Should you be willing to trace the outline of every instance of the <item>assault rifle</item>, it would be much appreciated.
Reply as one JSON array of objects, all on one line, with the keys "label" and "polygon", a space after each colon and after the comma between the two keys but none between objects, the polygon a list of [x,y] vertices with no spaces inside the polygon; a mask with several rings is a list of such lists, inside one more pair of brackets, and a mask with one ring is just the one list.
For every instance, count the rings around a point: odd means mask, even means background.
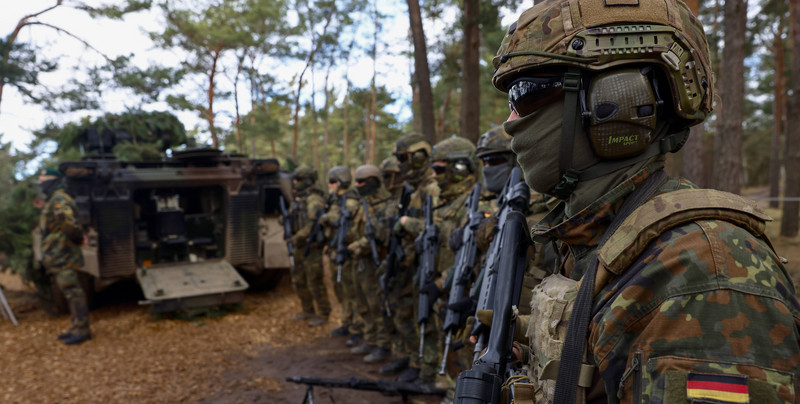
[{"label": "assault rifle", "polygon": [[[385,258],[385,273],[380,279],[380,286],[384,296],[384,305],[389,316],[390,312],[387,298],[391,290],[391,281],[396,274],[398,264],[405,259],[405,253],[402,246],[402,238],[392,232],[389,240],[389,244],[387,254]],[[390,221],[389,228],[393,229],[396,222],[401,218],[407,214],[408,207],[413,189],[409,184],[404,182],[402,186],[402,190],[398,205],[398,212]]]},{"label": "assault rifle", "polygon": [[375,237],[375,230],[370,218],[369,213],[368,205],[365,198],[362,197],[361,200],[364,211],[365,225],[365,235],[370,243],[370,247],[372,258],[374,264],[376,269],[380,266],[380,260]]},{"label": "assault rifle", "polygon": [[307,257],[310,252],[310,248],[313,243],[323,242],[324,238],[321,227],[322,227],[320,222],[323,215],[328,209],[329,205],[326,204],[324,208],[317,209],[312,227],[306,241],[306,244],[304,252],[304,257]]},{"label": "assault rifle", "polygon": [[[284,196],[281,194],[279,197],[279,202],[281,214],[283,218],[284,234],[284,239],[285,241],[290,239],[292,235],[292,217],[289,215]],[[294,251],[293,244],[290,240],[286,242],[292,273],[295,269]]]},{"label": "assault rifle", "polygon": [[518,304],[520,296],[530,240],[525,217],[520,211],[512,210],[506,215],[506,219],[500,234],[502,241],[493,307],[493,317],[486,351],[473,365],[472,369],[461,372],[457,380],[454,402],[459,404],[500,403],[501,388],[506,378],[507,365],[512,355],[512,347],[515,323],[512,307]]},{"label": "assault rifle", "polygon": [[453,279],[442,329],[446,333],[443,357],[439,372],[440,375],[444,375],[447,358],[451,345],[452,334],[461,327],[472,306],[471,298],[465,295],[473,270],[477,256],[477,249],[475,237],[475,233],[484,217],[483,212],[479,211],[480,194],[482,189],[481,184],[476,183],[466,202],[467,210],[467,221],[463,229],[461,244],[456,254],[453,269]]},{"label": "assault rifle", "polygon": [[351,222],[351,216],[346,206],[347,195],[343,194],[340,198],[340,216],[336,223],[337,229],[337,246],[335,262],[337,265],[337,282],[341,282],[342,274],[342,266],[348,258],[349,253],[347,247],[346,238]]},{"label": "assault rifle", "polygon": [[[480,291],[477,300],[476,313],[480,310],[491,310],[493,307],[500,255],[504,252],[503,245],[503,234],[499,231],[491,242],[479,280],[474,286]],[[514,210],[526,213],[530,196],[530,189],[522,180],[521,168],[515,167],[511,172],[508,181],[502,191],[498,201],[499,207],[497,229],[502,229],[507,221],[509,213]],[[481,352],[485,348],[489,335],[489,327],[479,322],[476,314],[473,329],[471,334],[477,338],[473,359],[477,360]]]},{"label": "assault rifle", "polygon": [[419,273],[418,275],[420,292],[418,298],[418,302],[417,321],[419,325],[420,333],[419,357],[423,358],[425,328],[428,323],[433,303],[433,299],[424,291],[424,287],[433,281],[436,259],[438,253],[439,243],[439,230],[433,221],[433,198],[429,195],[423,208],[425,221],[425,227],[424,231],[421,235],[423,244],[423,249],[420,258]]},{"label": "assault rifle", "polygon": [[374,380],[358,379],[354,377],[347,379],[319,378],[295,376],[286,378],[287,382],[307,385],[307,388],[303,403],[313,404],[313,387],[316,386],[332,388],[341,388],[370,391],[375,391],[387,396],[401,396],[403,401],[407,401],[408,396],[417,395],[445,395],[446,390],[429,385],[419,385],[414,383],[385,380]]}]

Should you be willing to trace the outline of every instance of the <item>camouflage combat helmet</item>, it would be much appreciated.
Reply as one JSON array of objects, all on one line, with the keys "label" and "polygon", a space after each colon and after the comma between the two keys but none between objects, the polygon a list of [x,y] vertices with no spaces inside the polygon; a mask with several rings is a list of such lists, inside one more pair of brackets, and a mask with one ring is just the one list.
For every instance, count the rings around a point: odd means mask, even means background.
[{"label": "camouflage combat helmet", "polygon": [[462,137],[456,137],[455,136],[446,139],[436,144],[433,148],[431,154],[431,161],[443,161],[454,162],[458,160],[462,160],[470,166],[470,170],[474,173],[475,159],[475,145],[470,141]]},{"label": "camouflage combat helmet", "polygon": [[349,188],[352,181],[352,178],[350,170],[348,167],[339,165],[334,167],[329,170],[328,175],[329,180],[332,179],[338,181],[341,187],[345,188]]},{"label": "camouflage combat helmet", "polygon": [[[561,124],[561,148],[558,152],[560,180],[548,193],[562,199],[568,198],[580,181],[597,178],[656,156],[679,150],[687,139],[690,125],[701,122],[712,110],[713,80],[706,38],[702,26],[683,2],[676,0],[576,0],[565,4],[550,0],[540,3],[524,12],[509,29],[492,64],[496,69],[493,79],[494,87],[509,93],[509,107],[521,117],[531,113],[547,100],[546,94],[563,93],[563,112]],[[603,161],[579,172],[573,164],[573,140],[585,132],[591,142],[594,153]],[[658,133],[657,128],[665,126],[666,130]]]},{"label": "camouflage combat helmet", "polygon": [[507,93],[514,77],[529,72],[572,67],[592,71],[605,70],[616,66],[649,64],[660,66],[666,74],[676,115],[688,121],[687,127],[703,120],[712,111],[713,79],[707,42],[702,25],[683,2],[676,0],[641,0],[633,2],[626,0],[577,0],[566,3],[555,1],[544,1],[525,11],[509,29],[493,61],[496,70],[493,79],[494,86]]},{"label": "camouflage combat helmet", "polygon": [[510,143],[512,138],[505,131],[502,126],[496,126],[481,135],[478,141],[476,157],[480,158],[486,155],[497,153],[511,153]]},{"label": "camouflage combat helmet", "polygon": [[370,177],[374,177],[380,181],[382,177],[380,169],[374,165],[370,164],[367,164],[360,166],[356,169],[355,173],[355,177],[356,181],[361,181],[365,180]]},{"label": "camouflage combat helmet", "polygon": [[302,165],[295,169],[292,176],[293,180],[296,180],[295,188],[299,190],[303,190],[313,185],[317,180],[317,170],[313,168],[306,165]]},{"label": "camouflage combat helmet", "polygon": [[405,177],[405,176],[401,169],[399,160],[393,155],[381,161],[380,168],[382,173],[384,185],[385,185],[387,189],[392,190],[401,185]]},{"label": "camouflage combat helmet", "polygon": [[391,154],[412,153],[419,151],[423,151],[430,156],[432,147],[428,141],[421,135],[416,133],[412,133],[403,136],[396,141]]},{"label": "camouflage combat helmet", "polygon": [[395,156],[390,156],[385,159],[381,162],[380,169],[385,176],[388,173],[397,173],[401,172],[399,161]]}]

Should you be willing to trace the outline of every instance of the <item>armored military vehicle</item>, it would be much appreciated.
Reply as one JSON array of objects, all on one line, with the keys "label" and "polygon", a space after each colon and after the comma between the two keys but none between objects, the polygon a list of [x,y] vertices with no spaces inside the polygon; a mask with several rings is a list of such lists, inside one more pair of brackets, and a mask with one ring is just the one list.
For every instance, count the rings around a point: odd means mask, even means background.
[{"label": "armored military vehicle", "polygon": [[226,154],[214,149],[193,149],[173,152],[171,157],[155,161],[124,162],[114,158],[103,144],[91,143],[93,136],[88,136],[88,146],[94,149],[90,157],[60,164],[59,169],[64,173],[68,192],[73,195],[78,209],[78,220],[85,228],[86,239],[83,246],[85,289],[98,289],[122,279],[135,277],[154,313],[243,301],[243,291],[249,287],[270,287],[290,264],[280,222],[280,194],[289,200],[291,189],[290,176],[281,171],[277,159],[251,159],[242,155]]}]

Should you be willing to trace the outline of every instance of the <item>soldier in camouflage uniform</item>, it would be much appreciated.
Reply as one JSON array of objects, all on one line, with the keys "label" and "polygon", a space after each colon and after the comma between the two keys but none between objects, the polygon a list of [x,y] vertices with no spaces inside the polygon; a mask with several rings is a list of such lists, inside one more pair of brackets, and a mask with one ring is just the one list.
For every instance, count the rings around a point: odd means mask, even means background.
[{"label": "soldier in camouflage uniform", "polygon": [[[394,331],[391,336],[392,342],[392,353],[395,358],[392,362],[381,367],[380,372],[386,375],[396,374],[408,368],[411,356],[416,356],[415,343],[418,339],[415,329],[414,296],[413,292],[414,260],[414,252],[404,248],[404,259],[395,265],[395,273],[389,284],[390,291],[387,300],[392,313],[391,320],[394,326]],[[381,162],[381,168],[384,184],[391,194],[390,205],[399,207],[400,200],[406,173],[401,170],[400,163],[396,156],[392,156]],[[379,271],[382,277],[386,275],[385,261]],[[408,243],[408,247],[413,250],[413,244]],[[403,244],[401,239],[401,249]]]},{"label": "soldier in camouflage uniform", "polygon": [[[398,220],[393,230],[401,237],[405,258],[399,265],[397,278],[405,279],[396,281],[402,290],[401,295],[411,294],[412,307],[404,306],[393,307],[395,324],[399,329],[401,323],[405,324],[403,332],[408,333],[413,332],[413,340],[402,339],[402,350],[405,354],[410,356],[409,367],[396,380],[404,382],[411,382],[419,380],[420,370],[423,366],[423,361],[417,356],[419,335],[416,321],[417,285],[414,281],[417,268],[417,255],[414,244],[414,240],[417,235],[406,232]],[[432,148],[431,144],[421,135],[415,133],[405,135],[396,141],[393,150],[393,156],[399,161],[399,171],[405,174],[405,181],[414,188],[409,204],[407,216],[415,218],[421,218],[423,202],[429,194],[438,201],[439,188],[433,176],[429,158]],[[435,352],[427,356],[427,365],[433,372],[436,365],[435,360]],[[394,372],[394,367],[387,367],[384,373]],[[402,354],[399,347],[395,354],[402,359]],[[395,286],[393,290],[401,291]]]},{"label": "soldier in camouflage uniform", "polygon": [[[302,311],[294,316],[295,320],[309,320],[309,325],[314,326],[324,325],[331,310],[324,281],[324,275],[322,263],[322,252],[324,238],[320,232],[316,239],[309,241],[314,220],[318,213],[325,213],[325,203],[324,194],[317,184],[317,171],[309,166],[300,166],[293,173],[293,194],[294,199],[290,212],[293,224],[296,230],[290,240],[295,245],[295,269],[291,276],[293,285],[302,305]],[[305,255],[306,246],[310,241],[309,254]],[[316,303],[316,312],[313,304]]]},{"label": "soldier in camouflage uniform", "polygon": [[[433,296],[433,302],[436,296],[440,295],[455,260],[455,252],[449,248],[448,241],[454,231],[465,223],[467,211],[465,202],[477,180],[479,167],[475,154],[475,145],[465,138],[452,137],[439,142],[433,147],[431,155],[431,166],[434,172],[434,178],[440,189],[438,199],[434,201],[434,221],[440,230],[440,246],[436,264],[436,269],[438,278],[434,283],[424,286],[422,292]],[[443,346],[441,344],[442,337],[438,318],[434,315],[426,333],[426,342],[422,366],[419,377],[424,384],[433,382],[440,363]],[[416,236],[424,231],[424,220],[407,216],[400,219],[399,223],[403,231]],[[433,311],[438,312],[442,304],[447,303],[444,299],[436,304]],[[485,212],[490,211],[490,207],[483,204],[478,208]],[[454,366],[463,368],[466,364]]]},{"label": "soldier in camouflage uniform", "polygon": [[515,383],[515,402],[571,402],[674,403],[697,402],[732,403],[796,403],[800,385],[800,310],[789,275],[763,232],[768,218],[754,203],[729,193],[699,189],[686,179],[668,179],[663,172],[664,153],[680,149],[691,125],[701,122],[711,111],[714,86],[704,29],[684,3],[675,0],[657,1],[578,0],[569,2],[545,1],[524,12],[509,30],[494,60],[493,85],[508,94],[512,113],[503,128],[513,137],[511,145],[525,174],[526,182],[535,190],[556,196],[563,201],[532,229],[535,239],[560,243],[559,273],[549,276],[534,290],[528,334],[530,353],[521,355],[528,363],[531,384]]},{"label": "soldier in camouflage uniform", "polygon": [[[348,210],[353,211],[358,210],[358,194],[354,189],[350,189],[352,178],[349,167],[343,166],[336,166],[328,171],[328,210],[321,218],[320,223],[325,227],[326,239],[330,240],[327,251],[331,262],[335,262],[337,243],[337,223],[340,218],[341,207],[340,206],[341,196],[346,194],[346,202]],[[335,293],[342,307],[341,327],[332,330],[332,335],[346,337],[352,334],[359,334],[363,332],[363,321],[357,313],[355,307],[358,301],[358,296],[355,287],[356,265],[354,260],[347,260],[342,266],[342,276],[341,281],[337,282],[337,271],[331,271],[332,281]]]},{"label": "soldier in camouflage uniform", "polygon": [[53,169],[46,169],[39,178],[39,184],[47,199],[41,215],[40,226],[42,233],[42,245],[43,265],[53,277],[59,289],[67,300],[70,312],[71,328],[57,337],[68,345],[79,344],[91,338],[89,323],[89,310],[86,295],[79,282],[77,272],[84,264],[81,248],[84,238],[83,231],[76,219],[77,208],[73,199],[63,188],[61,171]]},{"label": "soldier in camouflage uniform", "polygon": [[374,261],[366,229],[367,225],[363,201],[367,205],[370,223],[374,230],[374,236],[379,262],[385,255],[385,247],[388,243],[390,229],[387,225],[389,218],[395,214],[396,206],[389,203],[391,195],[382,185],[380,169],[370,164],[358,167],[355,172],[356,187],[362,199],[361,208],[354,219],[353,226],[360,237],[348,245],[353,257],[358,259],[357,286],[368,304],[359,306],[361,315],[365,322],[364,341],[362,345],[354,348],[351,352],[358,354],[367,354],[363,360],[368,363],[374,363],[386,360],[390,356],[392,324],[383,311],[383,300],[381,294],[376,292],[380,290],[378,267]]}]

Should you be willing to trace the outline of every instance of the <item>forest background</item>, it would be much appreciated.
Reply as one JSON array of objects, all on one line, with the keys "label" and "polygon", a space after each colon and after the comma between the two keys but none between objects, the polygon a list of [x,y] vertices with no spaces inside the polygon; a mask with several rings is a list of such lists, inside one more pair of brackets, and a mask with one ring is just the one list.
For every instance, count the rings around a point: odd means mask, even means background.
[{"label": "forest background", "polygon": [[[503,122],[508,114],[506,97],[491,86],[491,60],[507,28],[525,8],[507,0],[339,0],[123,0],[102,3],[67,0],[28,2],[29,10],[11,25],[0,27],[0,77],[0,268],[23,269],[31,259],[30,232],[39,215],[30,202],[36,196],[35,175],[41,168],[81,157],[81,136],[88,126],[131,132],[137,147],[114,150],[121,159],[162,158],[171,148],[206,145],[261,158],[275,156],[288,171],[300,164],[314,165],[322,174],[335,165],[379,164],[400,135],[417,131],[434,143],[453,134],[476,141],[481,133]],[[796,238],[800,221],[800,127],[787,118],[800,115],[800,0],[691,0],[686,4],[701,18],[708,36],[716,81],[715,113],[704,124],[694,127],[688,144],[667,162],[669,174],[686,176],[700,185],[738,193],[745,187],[769,186],[769,205],[782,208],[781,235]],[[137,53],[105,53],[95,44],[117,34],[113,27],[138,28],[149,42]],[[48,16],[67,11],[111,30],[101,38],[77,34],[81,19],[48,21]],[[12,127],[5,118],[14,102],[36,106],[42,115],[30,118],[26,128]],[[80,55],[68,55],[62,50],[77,45]]]}]

